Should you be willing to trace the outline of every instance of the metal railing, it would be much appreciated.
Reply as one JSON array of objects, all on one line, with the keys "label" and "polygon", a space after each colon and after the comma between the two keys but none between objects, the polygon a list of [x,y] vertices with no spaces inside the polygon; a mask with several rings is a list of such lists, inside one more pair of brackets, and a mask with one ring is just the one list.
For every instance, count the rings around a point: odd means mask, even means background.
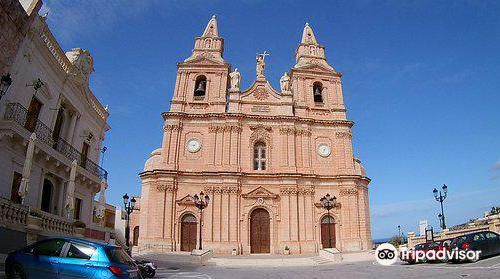
[{"label": "metal railing", "polygon": [[[78,164],[79,165],[100,179],[107,179],[108,172],[102,168],[97,164],[82,154],[70,144],[60,137],[53,139],[53,131],[47,126],[39,120],[37,119],[34,125],[34,130],[29,132],[35,132],[38,139],[54,149],[59,153],[67,158],[71,161],[77,160]],[[26,129],[31,128],[29,123],[27,123],[28,119],[28,110],[18,103],[8,103],[5,115],[5,120],[11,120],[26,128]]]}]

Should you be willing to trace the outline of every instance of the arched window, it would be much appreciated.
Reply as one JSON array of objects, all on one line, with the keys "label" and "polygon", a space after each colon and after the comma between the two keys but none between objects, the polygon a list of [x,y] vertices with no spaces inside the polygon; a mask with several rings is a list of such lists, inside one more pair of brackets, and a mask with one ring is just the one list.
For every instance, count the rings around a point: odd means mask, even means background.
[{"label": "arched window", "polygon": [[323,89],[322,85],[320,82],[316,82],[313,84],[313,88],[314,102],[317,103],[322,103],[323,101],[322,93]]},{"label": "arched window", "polygon": [[266,170],[266,147],[265,143],[261,142],[259,142],[254,145],[254,170]]},{"label": "arched window", "polygon": [[197,99],[204,99],[206,94],[206,86],[207,80],[205,76],[203,75],[197,77],[195,84],[194,98]]}]

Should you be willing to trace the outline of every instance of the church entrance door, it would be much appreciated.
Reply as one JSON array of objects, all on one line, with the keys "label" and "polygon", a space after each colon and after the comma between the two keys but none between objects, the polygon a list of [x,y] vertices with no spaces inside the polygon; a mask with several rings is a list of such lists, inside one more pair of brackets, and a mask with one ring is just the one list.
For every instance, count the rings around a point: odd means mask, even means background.
[{"label": "church entrance door", "polygon": [[335,227],[334,218],[330,216],[326,216],[322,218],[321,223],[321,235],[322,247],[325,248],[332,248],[336,247],[335,238]]},{"label": "church entrance door", "polygon": [[250,220],[250,239],[251,253],[270,253],[270,217],[268,212],[264,209],[257,209],[252,212]]},{"label": "church entrance door", "polygon": [[191,214],[187,214],[182,218],[181,227],[181,251],[191,251],[195,249],[196,249],[197,235],[197,221],[196,217]]}]

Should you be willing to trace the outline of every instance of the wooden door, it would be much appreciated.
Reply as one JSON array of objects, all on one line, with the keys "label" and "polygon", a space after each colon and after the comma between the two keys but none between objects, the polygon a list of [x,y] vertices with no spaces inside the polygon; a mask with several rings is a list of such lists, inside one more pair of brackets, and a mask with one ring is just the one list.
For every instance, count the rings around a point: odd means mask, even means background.
[{"label": "wooden door", "polygon": [[30,103],[30,105],[27,113],[27,117],[25,125],[25,127],[28,131],[33,132],[35,131],[36,125],[42,105],[42,104],[39,100],[34,97],[33,97]]},{"label": "wooden door", "polygon": [[322,220],[321,227],[321,235],[322,247],[325,248],[332,248],[336,247],[335,238],[335,225],[334,220],[333,218],[329,216],[325,216]]},{"label": "wooden door", "polygon": [[269,213],[264,209],[257,209],[252,212],[250,220],[250,239],[251,253],[270,253],[270,220]]},{"label": "wooden door", "polygon": [[195,249],[196,249],[197,235],[197,218],[190,214],[183,217],[181,225],[181,251],[191,251]]}]

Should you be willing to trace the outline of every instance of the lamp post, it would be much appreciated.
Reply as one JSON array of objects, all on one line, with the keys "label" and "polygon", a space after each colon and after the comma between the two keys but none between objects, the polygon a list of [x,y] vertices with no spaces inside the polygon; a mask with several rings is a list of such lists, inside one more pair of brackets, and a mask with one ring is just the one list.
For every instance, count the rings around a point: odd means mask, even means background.
[{"label": "lamp post", "polygon": [[8,74],[2,76],[0,80],[0,100],[6,93],[8,89],[12,83],[12,80],[9,73],[6,73]]},{"label": "lamp post", "polygon": [[447,195],[447,186],[444,184],[443,183],[442,190],[442,191],[435,188],[433,189],[433,193],[436,200],[436,201],[440,202],[441,210],[441,218],[440,218],[442,222],[441,227],[442,229],[446,229],[445,218],[443,206],[443,201],[446,199]]},{"label": "lamp post", "polygon": [[337,199],[334,195],[332,198],[328,192],[325,196],[320,199],[321,205],[327,210],[329,218],[328,221],[329,222],[328,229],[329,244],[329,248],[332,248],[331,236],[330,221],[330,210],[335,207],[337,203]]},{"label": "lamp post", "polygon": [[204,194],[202,190],[199,195],[201,196],[196,195],[193,197],[195,205],[199,210],[200,208],[200,217],[199,236],[199,250],[202,250],[202,229],[203,213],[203,209],[205,209],[208,205],[210,201],[210,197],[209,196]]},{"label": "lamp post", "polygon": [[126,193],[123,197],[124,207],[126,214],[126,222],[125,233],[126,245],[128,249],[128,253],[130,254],[130,223],[129,225],[130,220],[130,216],[134,209],[136,201],[134,197],[129,201],[129,197]]}]

